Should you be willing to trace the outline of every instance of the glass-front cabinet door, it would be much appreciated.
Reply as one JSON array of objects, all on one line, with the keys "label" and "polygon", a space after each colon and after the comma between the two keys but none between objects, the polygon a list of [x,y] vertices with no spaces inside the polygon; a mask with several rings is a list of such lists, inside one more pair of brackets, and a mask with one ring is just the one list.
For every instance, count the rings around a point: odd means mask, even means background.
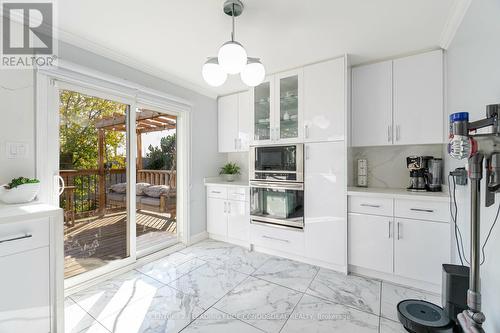
[{"label": "glass-front cabinet door", "polygon": [[272,101],[272,91],[273,87],[272,80],[267,80],[262,83],[253,89],[253,104],[254,108],[253,123],[253,142],[264,142],[271,141],[273,138],[272,105],[274,104]]},{"label": "glass-front cabinet door", "polygon": [[279,96],[279,103],[277,103],[276,122],[276,131],[280,134],[277,136],[281,142],[292,141],[301,137],[301,130],[302,114],[301,110],[302,100],[302,71],[299,70],[278,74],[276,81],[278,91],[277,92],[277,96]]}]

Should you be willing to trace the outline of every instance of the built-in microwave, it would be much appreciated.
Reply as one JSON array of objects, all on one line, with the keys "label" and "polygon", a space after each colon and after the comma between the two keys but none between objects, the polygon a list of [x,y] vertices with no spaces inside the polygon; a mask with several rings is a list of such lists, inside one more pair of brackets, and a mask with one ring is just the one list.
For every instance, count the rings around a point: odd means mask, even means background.
[{"label": "built-in microwave", "polygon": [[258,146],[254,146],[250,148],[250,155],[249,172],[250,180],[267,181],[292,182],[303,182],[304,156],[304,148],[303,144],[288,144],[286,145]]}]

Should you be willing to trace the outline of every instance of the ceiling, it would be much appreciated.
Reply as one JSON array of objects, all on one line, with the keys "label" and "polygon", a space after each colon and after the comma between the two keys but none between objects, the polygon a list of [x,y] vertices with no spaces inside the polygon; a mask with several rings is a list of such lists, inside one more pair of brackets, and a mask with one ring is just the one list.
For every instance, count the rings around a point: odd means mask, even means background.
[{"label": "ceiling", "polygon": [[[243,44],[250,56],[260,57],[269,74],[349,53],[353,64],[361,63],[431,48],[438,47],[460,0],[243,0],[245,7],[244,14],[236,19],[236,39]],[[230,76],[222,87],[212,88],[205,83],[201,75],[201,68],[207,56],[217,55],[218,47],[230,38],[231,19],[222,12],[223,0],[151,0],[147,1],[127,0],[74,0],[58,2],[58,22],[61,39],[187,87],[212,96],[225,94],[245,89],[238,76]]]}]

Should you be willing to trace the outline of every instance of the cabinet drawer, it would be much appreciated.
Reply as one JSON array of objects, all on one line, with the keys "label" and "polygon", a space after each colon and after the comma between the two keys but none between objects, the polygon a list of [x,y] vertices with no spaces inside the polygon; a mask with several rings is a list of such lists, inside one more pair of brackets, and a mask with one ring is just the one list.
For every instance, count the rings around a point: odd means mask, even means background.
[{"label": "cabinet drawer", "polygon": [[5,256],[49,245],[50,220],[48,218],[43,218],[5,224],[0,225],[0,256]]},{"label": "cabinet drawer", "polygon": [[289,253],[301,255],[304,255],[304,231],[298,231],[257,224],[250,224],[251,232],[251,241],[254,245],[261,246],[266,248]]},{"label": "cabinet drawer", "polygon": [[227,188],[223,186],[208,186],[207,189],[207,196],[211,198],[214,198],[227,199]]},{"label": "cabinet drawer", "polygon": [[368,214],[389,216],[393,216],[393,199],[358,196],[350,196],[348,202],[348,208],[349,212],[355,213]]},{"label": "cabinet drawer", "polygon": [[228,198],[229,200],[244,201],[249,201],[249,189],[244,187],[229,187],[228,189],[227,187]]},{"label": "cabinet drawer", "polygon": [[409,200],[401,199],[395,199],[395,216],[405,218],[427,220],[449,222],[450,217],[449,208],[449,204],[446,202],[424,201]]}]

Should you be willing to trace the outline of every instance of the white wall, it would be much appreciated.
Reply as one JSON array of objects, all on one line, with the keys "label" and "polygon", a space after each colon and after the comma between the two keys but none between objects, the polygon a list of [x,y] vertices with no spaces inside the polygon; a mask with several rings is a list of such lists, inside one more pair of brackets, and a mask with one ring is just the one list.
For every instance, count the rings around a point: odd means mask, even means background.
[{"label": "white wall", "polygon": [[[469,112],[472,120],[484,117],[486,104],[500,103],[500,0],[480,0],[473,1],[447,53],[447,104],[448,113],[463,111]],[[500,332],[500,220],[493,232],[486,249],[486,263],[481,267],[483,307],[487,319],[484,327],[487,332]],[[459,189],[459,196],[464,198],[460,206],[459,219],[462,230],[466,232],[466,243],[468,248],[468,220],[469,212],[468,189],[463,187]],[[482,208],[481,215],[481,232],[483,241],[496,213],[496,209],[500,203],[500,196],[497,194],[495,207]],[[463,165],[463,162],[453,161],[447,158],[447,170]],[[484,195],[482,199],[484,207]]]},{"label": "white wall", "polygon": [[[4,184],[9,182],[13,178],[22,176],[27,177],[34,177],[35,173],[34,134],[34,104],[33,71],[29,70],[10,70],[0,70],[0,184]],[[6,146],[8,142],[24,143],[28,145],[27,157],[20,159],[8,159],[6,153]]]}]

